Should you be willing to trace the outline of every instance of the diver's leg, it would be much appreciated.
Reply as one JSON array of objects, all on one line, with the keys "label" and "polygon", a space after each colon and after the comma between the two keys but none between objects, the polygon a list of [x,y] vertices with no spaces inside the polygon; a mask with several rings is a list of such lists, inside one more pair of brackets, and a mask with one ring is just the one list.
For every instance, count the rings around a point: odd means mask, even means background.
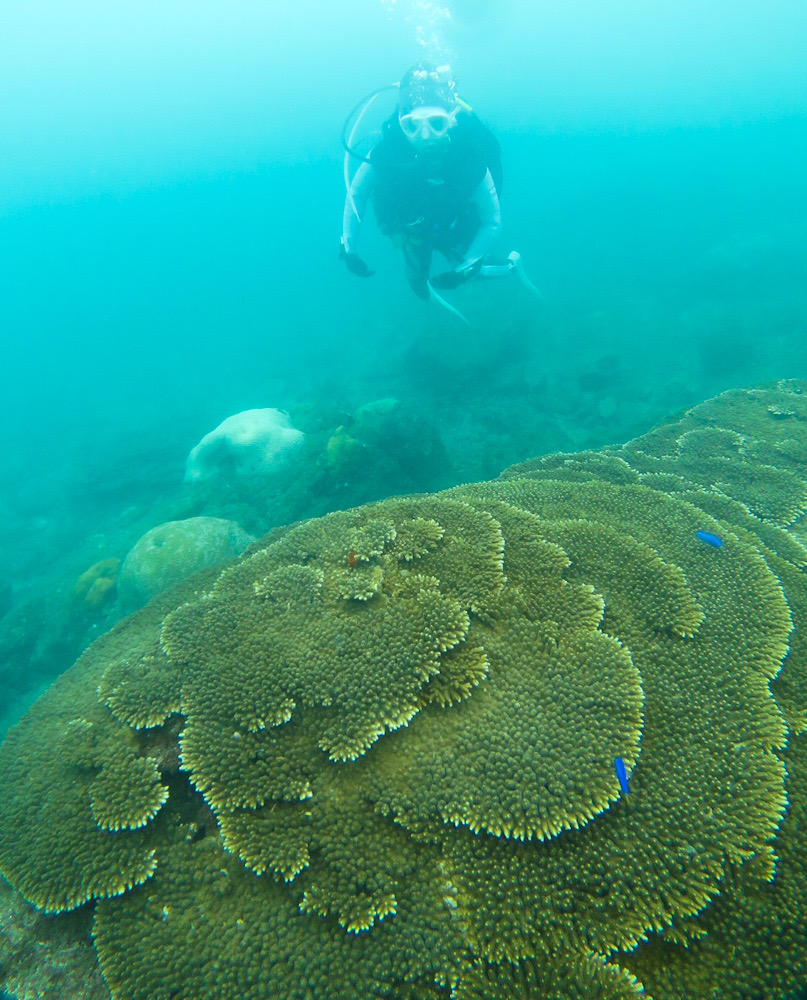
[{"label": "diver's leg", "polygon": [[403,247],[406,276],[411,288],[418,297],[425,300],[429,299],[428,281],[432,252],[430,246],[424,243],[407,242]]}]

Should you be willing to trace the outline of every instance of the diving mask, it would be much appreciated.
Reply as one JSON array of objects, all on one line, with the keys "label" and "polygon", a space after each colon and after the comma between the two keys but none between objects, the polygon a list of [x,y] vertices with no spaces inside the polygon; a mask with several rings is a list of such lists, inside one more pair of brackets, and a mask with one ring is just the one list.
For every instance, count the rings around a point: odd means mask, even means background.
[{"label": "diving mask", "polygon": [[437,106],[419,107],[407,114],[399,116],[399,124],[406,137],[411,141],[439,139],[444,137],[455,122],[455,114]]}]

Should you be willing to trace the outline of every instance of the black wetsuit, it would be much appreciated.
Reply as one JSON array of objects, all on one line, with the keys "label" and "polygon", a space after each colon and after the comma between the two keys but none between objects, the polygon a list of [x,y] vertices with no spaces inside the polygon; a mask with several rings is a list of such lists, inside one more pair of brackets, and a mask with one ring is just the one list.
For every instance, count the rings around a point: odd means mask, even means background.
[{"label": "black wetsuit", "polygon": [[383,125],[382,137],[371,153],[370,160],[376,175],[373,204],[378,226],[387,235],[420,235],[442,252],[444,247],[459,248],[471,241],[478,221],[473,215],[472,195],[490,169],[498,193],[501,187],[501,165],[498,141],[473,113],[461,113],[443,143],[419,149],[403,135],[395,115]]},{"label": "black wetsuit", "polygon": [[[495,202],[496,224],[498,228],[498,199],[502,178],[499,144],[493,135],[474,113],[461,111],[445,139],[425,146],[410,142],[399,127],[397,113],[384,122],[381,138],[369,156],[370,171],[360,169],[354,180],[354,195],[371,186],[374,211],[379,228],[404,250],[408,281],[418,295],[428,297],[427,287],[432,251],[437,250],[455,265],[461,263],[480,229],[479,192],[489,172],[493,182],[492,191],[483,193]],[[355,218],[346,205],[343,244],[347,246],[356,238],[347,225]]]}]

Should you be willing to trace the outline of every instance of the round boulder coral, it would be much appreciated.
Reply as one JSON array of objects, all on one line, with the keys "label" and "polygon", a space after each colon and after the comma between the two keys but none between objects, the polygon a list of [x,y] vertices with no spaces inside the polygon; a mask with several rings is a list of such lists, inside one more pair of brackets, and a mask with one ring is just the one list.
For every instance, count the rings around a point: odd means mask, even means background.
[{"label": "round boulder coral", "polygon": [[245,410],[226,418],[220,425],[203,437],[187,456],[185,482],[195,482],[220,477],[266,475],[283,465],[303,445],[304,433],[292,426],[288,413],[272,408]]},{"label": "round boulder coral", "polygon": [[119,600],[124,611],[129,612],[142,606],[157,595],[202,570],[230,559],[244,551],[253,540],[236,522],[212,517],[195,517],[183,520],[166,522],[151,529],[138,540],[126,556],[117,581]]}]

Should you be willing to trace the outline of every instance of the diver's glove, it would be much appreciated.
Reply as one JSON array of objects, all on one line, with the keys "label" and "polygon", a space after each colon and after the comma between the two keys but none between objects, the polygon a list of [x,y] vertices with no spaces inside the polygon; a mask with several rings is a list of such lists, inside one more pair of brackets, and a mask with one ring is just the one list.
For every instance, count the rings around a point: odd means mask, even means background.
[{"label": "diver's glove", "polygon": [[456,288],[467,280],[468,276],[465,272],[447,271],[436,275],[430,279],[430,283],[433,288],[443,290]]},{"label": "diver's glove", "polygon": [[430,283],[433,288],[444,290],[454,289],[468,280],[478,276],[483,263],[484,258],[481,257],[469,263],[464,264],[455,270],[443,272],[430,279]]},{"label": "diver's glove", "polygon": [[365,278],[372,276],[375,272],[371,270],[365,262],[355,253],[351,253],[346,250],[344,244],[340,242],[339,258],[344,261],[349,271],[354,275]]}]

